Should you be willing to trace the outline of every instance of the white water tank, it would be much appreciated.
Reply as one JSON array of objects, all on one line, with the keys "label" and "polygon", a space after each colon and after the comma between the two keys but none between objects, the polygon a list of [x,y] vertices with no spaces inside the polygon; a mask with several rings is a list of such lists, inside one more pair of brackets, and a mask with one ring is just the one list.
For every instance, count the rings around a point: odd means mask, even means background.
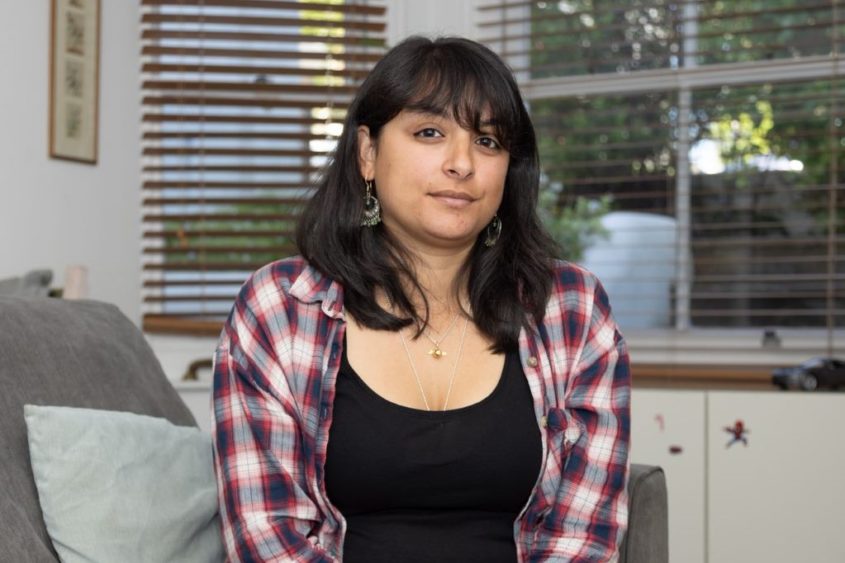
[{"label": "white water tank", "polygon": [[621,329],[668,327],[672,325],[671,295],[676,273],[677,249],[677,224],[675,218],[649,213],[621,211],[607,213],[600,221],[608,234],[606,238],[597,237],[587,248],[581,264],[599,277],[609,296],[614,316]]}]

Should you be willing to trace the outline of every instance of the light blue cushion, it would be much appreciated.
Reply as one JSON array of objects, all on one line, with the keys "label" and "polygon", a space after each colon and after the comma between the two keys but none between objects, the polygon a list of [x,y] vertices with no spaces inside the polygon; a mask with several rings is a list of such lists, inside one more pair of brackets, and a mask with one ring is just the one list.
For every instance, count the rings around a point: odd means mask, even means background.
[{"label": "light blue cushion", "polygon": [[64,407],[24,405],[32,467],[46,527],[61,560],[67,562],[160,562],[171,561],[208,563],[223,560],[210,437],[196,428],[176,426],[165,420],[131,413]]}]

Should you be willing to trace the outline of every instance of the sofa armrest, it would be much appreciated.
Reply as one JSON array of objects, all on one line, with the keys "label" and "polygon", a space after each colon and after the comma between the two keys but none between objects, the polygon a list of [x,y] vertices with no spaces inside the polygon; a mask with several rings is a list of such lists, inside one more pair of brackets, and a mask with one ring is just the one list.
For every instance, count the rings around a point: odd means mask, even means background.
[{"label": "sofa armrest", "polygon": [[628,486],[629,500],[629,524],[627,533],[620,548],[620,563],[668,563],[668,501],[665,475],[661,467],[632,464]]}]

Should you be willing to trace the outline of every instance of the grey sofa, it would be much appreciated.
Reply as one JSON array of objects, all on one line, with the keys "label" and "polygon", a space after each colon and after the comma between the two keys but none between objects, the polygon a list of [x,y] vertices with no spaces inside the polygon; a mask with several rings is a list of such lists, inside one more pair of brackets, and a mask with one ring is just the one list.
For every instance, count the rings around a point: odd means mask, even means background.
[{"label": "grey sofa", "polygon": [[[92,301],[72,301],[0,297],[0,453],[0,473],[3,477],[4,490],[0,502],[0,560],[17,562],[56,562],[57,557],[44,525],[30,465],[23,411],[23,404],[59,405],[125,411],[165,418],[178,425],[196,425],[193,417],[167,379],[140,331],[114,306]],[[622,548],[620,561],[627,563],[661,563],[668,561],[666,491],[664,474],[660,468],[633,465],[629,488],[631,501],[630,529]]]}]

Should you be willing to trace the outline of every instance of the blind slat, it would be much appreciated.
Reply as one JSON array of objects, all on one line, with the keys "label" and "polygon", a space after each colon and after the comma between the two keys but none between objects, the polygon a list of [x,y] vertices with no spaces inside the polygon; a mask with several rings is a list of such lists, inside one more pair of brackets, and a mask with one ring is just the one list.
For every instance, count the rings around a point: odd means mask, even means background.
[{"label": "blind slat", "polygon": [[332,3],[310,2],[306,3],[293,1],[273,0],[142,0],[142,6],[164,8],[168,7],[182,9],[189,7],[205,8],[210,7],[217,7],[243,9],[248,8],[259,9],[263,11],[282,10],[288,11],[293,10],[322,11],[346,14],[384,15],[387,9],[383,6],[357,3]]},{"label": "blind slat", "polygon": [[165,114],[145,113],[142,118],[143,122],[157,125],[166,124],[178,124],[182,125],[215,123],[265,125],[308,125],[323,124],[327,121],[323,118],[302,116],[298,117],[255,115],[243,115],[231,114],[227,115],[209,114],[195,114],[171,112]]},{"label": "blind slat", "polygon": [[[306,174],[312,174],[320,170],[318,166],[296,165],[287,166],[283,165],[273,165],[265,166],[249,164],[200,165],[182,164],[184,165],[148,165],[143,167],[143,172],[159,174],[163,172],[201,172],[210,174],[223,172],[250,173],[271,173],[286,172]],[[145,182],[144,187],[149,183],[154,188],[155,182]],[[178,181],[173,183],[178,185]]]},{"label": "blind slat", "polygon": [[208,279],[204,277],[199,277],[194,280],[170,280],[166,281],[158,279],[148,279],[143,281],[142,286],[146,288],[177,287],[194,287],[199,285],[213,287],[218,286],[230,286],[235,285],[239,287],[243,280],[237,279],[230,280],[222,279]]},{"label": "blind slat", "polygon": [[380,58],[379,54],[364,52],[339,53],[323,52],[325,53],[284,50],[244,49],[211,48],[199,47],[185,47],[150,45],[143,45],[142,50],[142,55],[151,56],[168,56],[226,58],[270,59],[277,60],[291,59],[295,61],[304,60],[323,60],[328,58],[348,62],[373,63]]},{"label": "blind slat", "polygon": [[253,16],[239,16],[203,15],[200,19],[197,14],[163,13],[153,13],[147,12],[142,14],[142,24],[186,24],[250,26],[287,27],[307,27],[311,30],[323,32],[329,32],[333,30],[351,30],[383,33],[386,27],[385,23],[379,22],[350,20],[339,22],[327,20]]},{"label": "blind slat", "polygon": [[[204,262],[200,264],[189,262],[170,261],[166,263],[147,263],[143,264],[142,269],[146,271],[156,271],[161,272],[170,271],[174,272],[195,271],[204,271],[225,273],[235,271],[252,272],[265,265],[266,261],[254,261],[232,261]],[[291,246],[282,251],[286,254],[291,252],[295,252],[295,247]]]},{"label": "blind slat", "polygon": [[200,137],[207,139],[230,139],[253,140],[295,140],[300,141],[321,140],[336,138],[336,134],[299,133],[267,132],[252,131],[248,132],[234,131],[210,131],[206,129],[199,130],[191,129],[191,130],[167,132],[159,131],[147,131],[141,136],[145,140],[159,140],[168,139],[191,140]]},{"label": "blind slat", "polygon": [[[325,68],[308,68],[300,66],[277,66],[248,64],[240,65],[212,64],[180,63],[147,62],[142,65],[142,72],[159,74],[176,73],[201,74],[207,77],[216,74],[233,74],[251,76],[265,75],[269,76],[276,75],[304,77],[325,77],[327,72]],[[346,68],[341,71],[333,71],[332,75],[340,75],[352,79],[363,79],[369,72],[365,69]]]},{"label": "blind slat", "polygon": [[146,156],[187,155],[220,156],[273,156],[277,157],[290,156],[311,157],[325,155],[325,152],[312,150],[276,149],[242,149],[234,147],[221,148],[201,147],[145,147],[141,153]]},{"label": "blind slat", "polygon": [[[303,200],[286,200],[274,197],[270,198],[226,198],[216,197],[202,200],[201,205],[207,206],[212,205],[276,205],[297,202],[301,203]],[[142,201],[142,205],[147,206],[159,206],[189,204],[198,204],[197,198],[146,198]]]},{"label": "blind slat", "polygon": [[287,99],[283,97],[275,98],[244,98],[219,96],[180,96],[154,96],[150,95],[142,97],[142,104],[150,106],[196,106],[211,107],[223,106],[274,108],[291,108],[314,109],[324,108],[331,102],[335,109],[345,109],[347,105],[340,103],[335,103],[332,98],[332,88],[326,88],[326,95],[321,98],[316,96],[311,99]]},{"label": "blind slat", "polygon": [[217,214],[211,213],[184,213],[178,214],[175,213],[171,214],[149,214],[143,215],[144,222],[202,222],[210,223],[231,222],[246,222],[251,221],[260,222],[289,221],[296,218],[296,214],[263,213],[265,214],[251,213],[231,213],[225,214],[221,213]]},{"label": "blind slat", "polygon": [[358,87],[352,85],[334,85],[274,84],[255,82],[231,82],[205,81],[197,79],[176,81],[170,80],[152,80],[144,81],[142,87],[147,90],[169,91],[174,90],[195,95],[197,91],[207,92],[230,91],[264,93],[310,93],[325,96],[327,92],[335,93],[354,94]]},{"label": "blind slat", "polygon": [[315,43],[330,45],[340,45],[352,47],[366,46],[371,47],[385,47],[385,37],[370,34],[362,35],[345,35],[337,37],[326,35],[319,36],[304,34],[274,33],[242,32],[204,30],[161,29],[150,28],[142,30],[142,40],[157,40],[176,39],[181,40],[196,39],[201,40],[205,43],[212,41],[237,41],[245,43],[258,42],[282,42]]},{"label": "blind slat", "polygon": [[[219,336],[225,320],[225,315],[222,315],[216,320],[207,321],[191,319],[191,314],[167,315],[161,315],[145,314],[142,323],[142,329],[148,333],[187,335],[204,336]],[[202,314],[199,315],[208,316],[208,313]]]},{"label": "blind slat", "polygon": [[228,230],[214,229],[194,231],[188,230],[176,232],[172,231],[159,230],[155,231],[151,230],[145,231],[142,236],[145,238],[174,240],[179,241],[188,240],[192,238],[237,238],[241,237],[254,238],[268,238],[282,236],[278,230],[242,229],[241,228]]},{"label": "blind slat", "polygon": [[[206,255],[210,255],[223,253],[227,254],[242,253],[247,253],[251,254],[260,253],[272,253],[276,254],[287,251],[292,246],[289,244],[280,245],[273,246],[222,246],[218,247],[210,246],[194,246],[178,247],[156,248],[147,248],[143,249],[143,254],[175,254],[196,253]],[[198,260],[201,264],[204,260]]]},{"label": "blind slat", "polygon": [[172,296],[163,296],[159,295],[146,297],[142,300],[147,303],[180,302],[213,302],[215,301],[232,303],[237,295],[234,291],[232,294],[216,296],[216,295],[201,294]]}]

